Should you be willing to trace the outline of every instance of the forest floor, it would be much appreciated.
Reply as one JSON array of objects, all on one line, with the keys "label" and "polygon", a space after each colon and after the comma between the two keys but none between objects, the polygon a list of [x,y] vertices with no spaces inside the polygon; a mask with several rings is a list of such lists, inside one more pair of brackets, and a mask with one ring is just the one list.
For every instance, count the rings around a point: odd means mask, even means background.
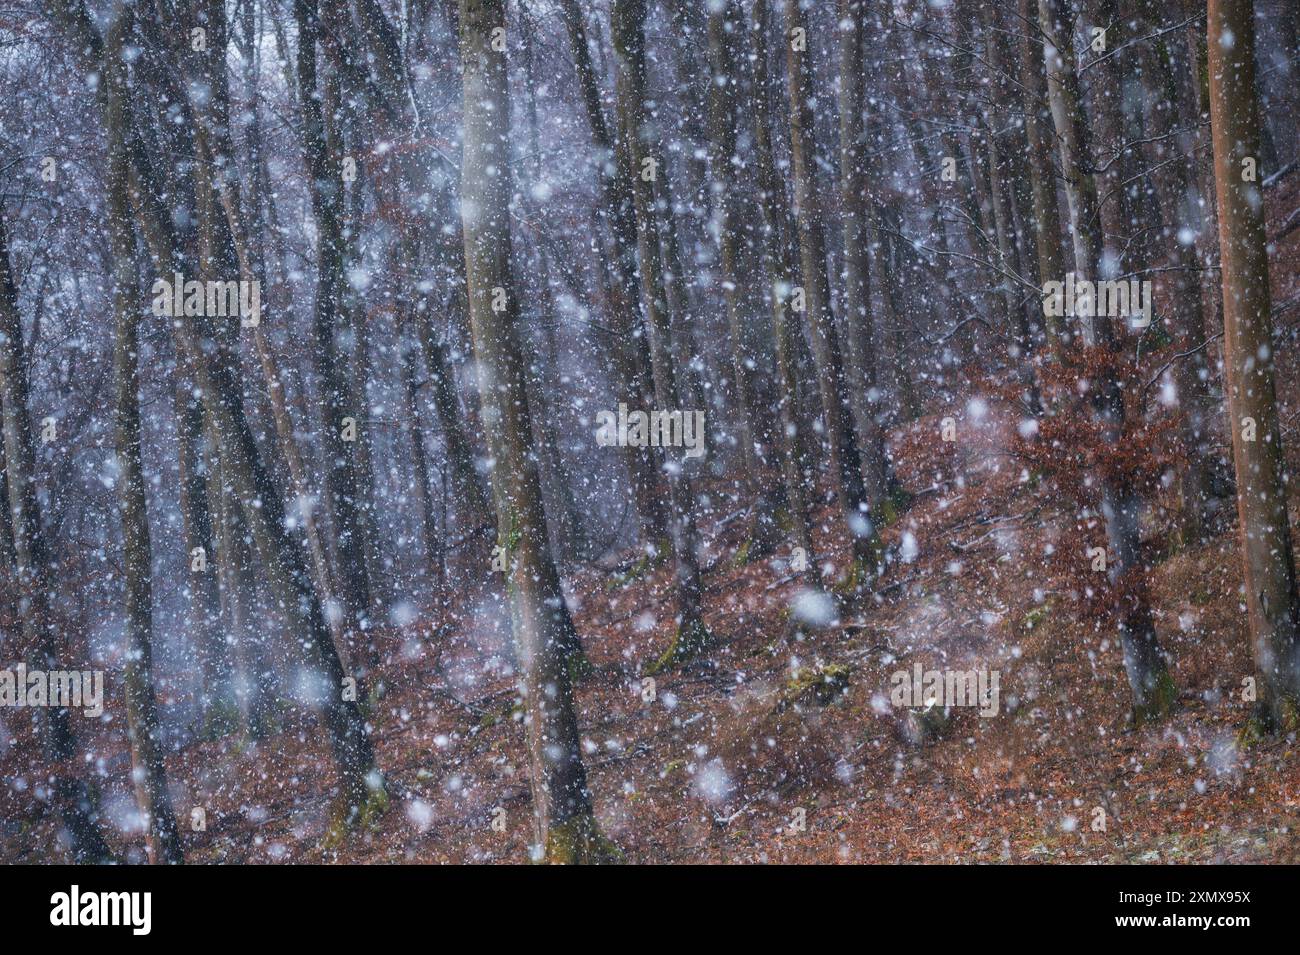
[{"label": "forest floor", "polygon": [[[894,558],[868,607],[845,611],[834,625],[792,628],[788,611],[800,588],[780,556],[737,566],[743,519],[704,529],[706,619],[716,643],[700,660],[655,675],[653,699],[646,700],[645,669],[666,649],[672,634],[671,568],[636,573],[585,570],[572,579],[575,619],[593,669],[575,689],[590,785],[600,826],[633,862],[1300,862],[1300,753],[1287,740],[1243,743],[1242,680],[1253,672],[1239,588],[1240,566],[1232,501],[1225,501],[1207,544],[1175,547],[1157,516],[1147,522],[1156,624],[1180,694],[1172,717],[1135,729],[1126,721],[1130,698],[1117,639],[1076,611],[1071,589],[1088,587],[1087,574],[1053,574],[1049,554],[1071,540],[1077,509],[1045,493],[1007,449],[1017,420],[995,404],[983,416],[964,414],[962,442],[941,443],[937,415],[891,436],[899,478],[912,501],[882,532]],[[531,830],[524,738],[507,650],[491,626],[482,633],[449,634],[419,622],[386,635],[385,695],[372,707],[378,761],[385,771],[392,806],[372,830],[357,831],[339,848],[323,849],[332,792],[328,753],[310,716],[291,717],[279,734],[254,746],[234,737],[190,745],[167,761],[175,807],[183,822],[202,806],[207,828],[185,834],[191,862],[527,862]],[[1000,673],[1000,709],[993,718],[956,708],[938,734],[917,744],[914,719],[889,704],[891,672],[984,667]],[[8,786],[0,856],[20,862],[57,858],[54,822],[30,794]],[[1294,474],[1299,458],[1300,348],[1280,348],[1284,434]],[[1294,333],[1299,231],[1288,236],[1274,267],[1280,335]],[[116,789],[102,795],[116,806],[129,802],[125,740],[103,740]],[[1300,206],[1300,174],[1280,186],[1274,209]],[[822,557],[843,567],[844,543],[826,540]]]},{"label": "forest floor", "polygon": [[[633,862],[1300,861],[1300,760],[1292,743],[1239,744],[1249,705],[1241,701],[1240,680],[1253,671],[1236,584],[1238,559],[1231,526],[1203,546],[1174,553],[1157,563],[1153,582],[1159,632],[1181,694],[1174,716],[1136,730],[1125,724],[1129,696],[1118,642],[1068,609],[1068,581],[1050,579],[1040,559],[1075,516],[1055,508],[1003,449],[1014,420],[993,409],[958,450],[937,440],[937,420],[920,421],[898,439],[901,479],[914,500],[883,534],[896,559],[877,586],[877,604],[828,626],[792,628],[787,611],[799,588],[779,558],[734,566],[744,521],[735,520],[705,540],[708,621],[717,643],[701,660],[657,675],[653,701],[644,700],[643,671],[667,646],[673,625],[669,567],[626,578],[590,569],[576,581],[574,615],[593,667],[576,690],[593,800],[603,829]],[[179,816],[203,806],[207,830],[185,835],[192,862],[526,862],[531,826],[523,731],[504,647],[485,639],[434,639],[418,624],[388,635],[387,692],[372,710],[379,763],[386,772],[392,811],[337,849],[321,848],[330,806],[329,758],[308,716],[254,747],[233,737],[190,745],[167,764]],[[1000,672],[1000,710],[994,718],[955,708],[937,737],[916,744],[906,713],[888,705],[890,672],[928,668],[992,668]],[[21,838],[31,862],[47,856],[49,841]]]}]

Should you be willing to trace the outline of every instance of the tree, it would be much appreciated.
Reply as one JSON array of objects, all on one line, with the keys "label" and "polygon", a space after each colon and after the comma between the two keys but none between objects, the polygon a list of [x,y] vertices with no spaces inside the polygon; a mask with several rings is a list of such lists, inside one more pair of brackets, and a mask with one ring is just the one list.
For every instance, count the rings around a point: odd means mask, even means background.
[{"label": "tree", "polygon": [[[669,412],[682,409],[673,342],[673,315],[668,294],[656,205],[656,183],[667,194],[667,170],[664,153],[655,146],[645,109],[646,65],[643,27],[646,11],[644,0],[617,0],[611,7],[611,30],[616,56],[617,102],[622,132],[628,143],[632,173],[643,310],[650,347],[657,409]],[[696,531],[692,492],[681,461],[665,464],[671,501],[670,530],[677,600],[677,628],[671,647],[657,663],[655,669],[685,660],[705,648],[712,638],[702,619],[701,600],[702,587],[696,551]]]},{"label": "tree", "polygon": [[813,111],[810,104],[812,73],[806,41],[807,27],[801,0],[785,0],[787,35],[785,40],[790,118],[790,146],[807,331],[816,368],[828,451],[830,476],[846,534],[853,547],[853,562],[847,582],[852,590],[878,574],[879,539],[870,514],[870,506],[862,476],[838,335],[832,314],[826,260],[825,229],[817,182]]},{"label": "tree", "polygon": [[855,418],[866,494],[878,502],[888,493],[889,475],[883,434],[871,396],[876,386],[876,335],[871,308],[866,150],[866,132],[863,121],[866,72],[864,58],[866,0],[839,0],[840,91],[840,195],[843,224],[843,257],[844,323],[849,376],[846,386]]},{"label": "tree", "polygon": [[1253,4],[1250,0],[1209,0],[1207,40],[1214,165],[1217,188],[1224,322],[1224,374],[1237,485],[1239,529],[1242,545],[1248,623],[1259,677],[1258,716],[1265,729],[1288,732],[1300,725],[1300,613],[1285,487],[1283,451],[1276,404],[1268,258],[1260,184],[1244,170],[1260,161],[1260,122],[1257,93]]},{"label": "tree", "polygon": [[[11,519],[17,604],[22,632],[27,643],[36,650],[46,671],[64,669],[67,650],[51,614],[50,595],[54,587],[49,547],[44,535],[35,481],[36,460],[29,408],[29,375],[17,293],[11,269],[7,221],[0,213],[0,408],[2,412],[6,497],[3,503]],[[67,708],[53,708],[44,713],[42,731],[56,805],[70,839],[72,855],[76,862],[92,863],[108,861],[112,855],[97,825],[88,789],[72,762],[79,750]]]},{"label": "tree", "polygon": [[[318,90],[316,47],[318,17],[313,0],[294,0],[294,12],[299,41],[297,69],[298,94],[303,113],[303,146],[318,237],[316,299],[313,314],[313,357],[321,388],[324,410],[322,433],[326,461],[325,485],[332,510],[337,542],[337,581],[350,623],[349,644],[364,653],[368,667],[376,663],[374,652],[363,635],[369,627],[371,592],[365,559],[367,535],[362,521],[361,465],[355,450],[362,443],[356,433],[345,439],[346,419],[351,418],[354,432],[369,426],[361,409],[352,406],[346,359],[339,349],[340,323],[343,314],[345,247],[342,161],[336,115],[340,107],[339,79],[335,71],[326,71],[322,89]],[[363,393],[364,383],[358,383],[358,392]]]},{"label": "tree", "polygon": [[[1072,0],[1039,0],[1039,25],[1045,39],[1045,60],[1049,97],[1067,196],[1076,272],[1092,281],[1101,276],[1103,248],[1097,186],[1090,162],[1090,141],[1074,61],[1073,34],[1077,13]],[[1111,585],[1120,593],[1120,632],[1127,676],[1134,702],[1133,713],[1136,721],[1161,718],[1174,704],[1176,692],[1157,638],[1151,608],[1141,580],[1139,509],[1142,500],[1130,483],[1113,471],[1102,477],[1102,512],[1105,520],[1108,545],[1108,574]],[[1108,443],[1115,446],[1124,432],[1126,413],[1123,391],[1115,375],[1106,373],[1092,387],[1094,411]],[[1106,351],[1114,347],[1115,336],[1109,315],[1081,319],[1083,344]],[[1136,582],[1131,588],[1120,585]]]},{"label": "tree", "polygon": [[115,440],[120,476],[126,610],[125,702],[137,805],[148,821],[148,841],[151,861],[175,865],[184,861],[184,853],[167,786],[163,742],[158,721],[152,674],[152,555],[141,453],[138,364],[138,324],[142,306],[136,262],[136,238],[130,213],[127,135],[123,104],[129,95],[128,66],[122,54],[135,17],[132,5],[119,6],[105,38],[107,105],[105,112],[108,150],[107,201],[113,260],[113,295],[116,326],[113,364],[115,381]]},{"label": "tree", "polygon": [[[308,670],[320,675],[327,689],[320,702],[341,785],[330,840],[338,839],[347,827],[369,820],[387,807],[387,797],[359,705],[343,694],[345,667],[324,609],[327,592],[314,587],[298,542],[290,537],[283,498],[271,478],[244,413],[241,391],[233,363],[218,360],[220,331],[210,318],[170,322],[173,341],[199,390],[220,451],[223,472],[233,490],[281,612],[302,626],[305,634],[299,643]],[[184,273],[187,260],[164,199],[164,191],[128,98],[118,104],[128,166],[131,207],[159,274]],[[76,0],[60,0],[58,15],[87,71],[99,74],[103,67],[105,46],[84,5]],[[101,84],[97,99],[107,127],[107,100]]]},{"label": "tree", "polygon": [[499,540],[507,555],[513,629],[524,697],[537,852],[547,862],[582,863],[609,861],[615,851],[597,829],[583,764],[566,654],[577,641],[549,548],[535,453],[530,449],[532,430],[518,326],[519,305],[510,269],[511,241],[509,206],[512,188],[509,148],[510,104],[504,51],[495,48],[494,31],[506,29],[503,0],[460,0],[460,32],[464,109],[461,207],[470,323],[476,356],[482,368],[479,378],[480,395],[494,463],[493,481]]}]

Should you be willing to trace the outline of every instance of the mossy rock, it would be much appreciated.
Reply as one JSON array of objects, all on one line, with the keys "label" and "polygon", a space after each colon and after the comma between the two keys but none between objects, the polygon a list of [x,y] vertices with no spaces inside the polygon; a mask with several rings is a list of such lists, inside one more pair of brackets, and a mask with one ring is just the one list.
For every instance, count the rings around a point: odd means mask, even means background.
[{"label": "mossy rock", "polygon": [[697,656],[713,644],[713,635],[701,618],[691,622],[680,625],[669,648],[645,671],[647,675],[654,675],[681,664]]},{"label": "mossy rock", "polygon": [[580,865],[620,864],[625,861],[624,855],[618,847],[600,833],[593,816],[588,812],[577,815],[561,825],[552,826],[548,832],[543,861],[549,864]]},{"label": "mossy rock", "polygon": [[839,700],[849,688],[853,670],[851,666],[844,664],[829,664],[821,667],[801,669],[787,684],[782,692],[781,707],[797,704],[827,706]]},{"label": "mossy rock", "polygon": [[1051,610],[1051,603],[1044,603],[1031,608],[1025,615],[1023,621],[1023,629],[1028,630],[1033,630],[1038,628],[1047,618]]},{"label": "mossy rock", "polygon": [[944,737],[952,726],[952,718],[948,708],[936,704],[929,707],[910,707],[904,710],[898,722],[899,733],[906,743],[918,747]]}]

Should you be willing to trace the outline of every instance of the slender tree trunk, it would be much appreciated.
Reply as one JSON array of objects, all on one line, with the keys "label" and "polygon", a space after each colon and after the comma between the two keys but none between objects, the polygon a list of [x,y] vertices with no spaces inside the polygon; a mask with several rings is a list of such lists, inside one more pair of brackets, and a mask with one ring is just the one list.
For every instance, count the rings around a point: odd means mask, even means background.
[{"label": "slender tree trunk", "polygon": [[[1173,54],[1173,48],[1161,38],[1152,52],[1152,95],[1168,104],[1164,132],[1171,140],[1159,156],[1172,161],[1156,174],[1156,185],[1164,214],[1165,233],[1172,245],[1170,315],[1171,335],[1177,352],[1184,357],[1173,366],[1180,410],[1180,432],[1188,463],[1180,476],[1181,510],[1179,517],[1183,539],[1196,544],[1205,534],[1206,506],[1213,494],[1213,454],[1209,426],[1215,401],[1211,388],[1213,371],[1206,347],[1205,315],[1201,296],[1200,259],[1195,243],[1184,240],[1184,232],[1196,233],[1204,228],[1205,216],[1194,207],[1193,196],[1198,192],[1195,153],[1196,136],[1189,130],[1177,136],[1179,124],[1193,122],[1199,112],[1185,76],[1180,75],[1185,67]],[[1159,20],[1147,21],[1148,29],[1159,29]],[[1189,153],[1185,160],[1176,154],[1182,151]]]},{"label": "slender tree trunk", "polygon": [[[1039,282],[1065,281],[1065,257],[1061,239],[1061,228],[1056,182],[1056,164],[1053,158],[1052,139],[1054,132],[1039,40],[1031,28],[1037,21],[1036,0],[1020,0],[1020,16],[1025,25],[1026,35],[1021,43],[1019,73],[1025,113],[1025,128],[1029,152],[1029,167],[1033,200],[1033,223]],[[1047,317],[1045,327],[1048,341],[1054,349],[1061,332],[1054,317]]]},{"label": "slender tree trunk", "polygon": [[807,30],[800,0],[784,0],[788,30],[785,39],[790,117],[790,142],[798,234],[805,301],[805,317],[819,384],[829,457],[830,475],[854,558],[848,581],[855,590],[878,574],[879,540],[872,520],[861,471],[841,353],[832,313],[827,269],[823,213],[818,192],[812,108],[809,104],[812,74],[809,49],[796,49],[796,31]]},{"label": "slender tree trunk", "polygon": [[[657,408],[664,411],[681,410],[672,339],[672,317],[666,290],[655,206],[656,181],[666,180],[667,170],[663,155],[651,140],[644,106],[646,69],[643,27],[645,16],[645,0],[618,0],[611,6],[611,29],[617,60],[617,99],[623,132],[627,141],[634,175],[633,184],[644,312],[650,344]],[[665,462],[671,502],[670,536],[675,566],[678,615],[674,644],[656,666],[679,662],[703,649],[710,638],[700,610],[702,588],[696,552],[696,532],[692,492],[681,462]],[[665,194],[669,193],[665,181],[661,184]]]},{"label": "slender tree trunk", "polygon": [[767,0],[755,0],[752,13],[753,67],[751,75],[753,130],[756,160],[756,174],[763,225],[762,247],[763,269],[767,277],[766,295],[771,312],[776,362],[781,466],[793,543],[803,554],[797,554],[800,575],[812,588],[821,589],[820,569],[814,546],[806,488],[814,486],[802,466],[800,450],[802,421],[799,411],[797,369],[798,328],[788,310],[789,294],[796,268],[789,235],[793,230],[785,204],[784,186],[778,176],[772,147],[771,84],[768,76]]},{"label": "slender tree trunk", "polygon": [[235,729],[235,705],[231,656],[226,636],[221,627],[219,586],[212,518],[209,503],[205,432],[202,405],[182,370],[178,367],[179,381],[175,390],[175,413],[177,425],[179,496],[184,536],[183,560],[193,636],[199,657],[202,686],[201,695],[204,733],[216,738]]},{"label": "slender tree trunk", "polygon": [[[510,596],[517,654],[522,674],[537,847],[541,857],[550,862],[596,862],[608,860],[613,849],[597,831],[583,762],[565,651],[577,642],[546,538],[546,528],[535,458],[530,447],[532,432],[518,328],[519,305],[510,269],[511,241],[508,209],[512,190],[509,149],[510,108],[505,56],[493,48],[492,31],[506,26],[503,0],[460,0],[460,46],[463,71],[464,119],[461,202],[470,323],[476,355],[485,372],[478,377],[485,423],[495,465],[494,487],[499,533],[509,561]],[[497,312],[492,305],[504,295],[504,308]]]},{"label": "slender tree trunk", "polygon": [[[29,408],[29,376],[16,288],[11,271],[7,223],[0,213],[0,408],[3,414],[3,439],[7,498],[3,503],[11,519],[16,584],[15,594],[22,631],[27,644],[36,648],[45,671],[68,669],[67,648],[50,613],[49,598],[53,581],[47,543],[44,538],[35,482],[36,457]],[[54,801],[70,839],[73,859],[82,864],[108,861],[112,855],[101,834],[77,757],[79,751],[68,708],[51,708],[43,712],[42,735],[52,781]]]},{"label": "slender tree trunk", "polygon": [[[1049,95],[1067,193],[1077,273],[1092,281],[1100,275],[1103,244],[1095,179],[1087,166],[1089,151],[1086,118],[1082,111],[1072,40],[1076,12],[1070,0],[1039,0],[1039,25],[1046,37],[1045,58]],[[1122,601],[1120,627],[1127,674],[1134,701],[1134,716],[1137,721],[1160,718],[1172,707],[1176,694],[1156,633],[1144,586],[1139,583]],[[1140,561],[1139,496],[1128,482],[1114,475],[1102,479],[1102,507],[1108,539],[1108,569],[1112,588],[1143,570]],[[1114,446],[1122,438],[1125,421],[1124,396],[1118,380],[1109,375],[1093,388],[1095,413],[1104,426],[1105,439]],[[1103,315],[1081,320],[1084,343],[1089,347],[1112,348],[1115,340],[1109,317]]]},{"label": "slender tree trunk", "polygon": [[338,345],[338,323],[343,313],[345,252],[342,159],[335,119],[339,106],[339,82],[336,70],[326,70],[322,89],[318,91],[316,44],[318,21],[314,0],[294,0],[294,12],[298,30],[297,85],[303,116],[303,143],[318,239],[316,300],[313,315],[313,357],[324,401],[323,443],[326,461],[325,484],[333,515],[338,547],[338,583],[349,619],[349,644],[373,666],[377,661],[365,632],[369,627],[370,589],[365,560],[366,536],[360,511],[357,451],[360,430],[368,425],[360,409],[352,406],[346,376],[346,360]]},{"label": "slender tree trunk", "polygon": [[164,763],[165,751],[158,722],[152,672],[152,556],[141,454],[141,435],[138,396],[138,323],[143,301],[138,284],[135,237],[130,212],[126,119],[122,104],[130,94],[123,50],[134,18],[129,5],[117,10],[105,40],[107,101],[106,116],[108,165],[107,180],[108,223],[113,253],[115,331],[114,364],[115,392],[115,442],[120,474],[126,614],[125,706],[137,805],[146,817],[150,860],[157,864],[179,864],[185,860],[180,834],[170,800]]},{"label": "slender tree trunk", "polygon": [[429,472],[421,425],[421,416],[419,412],[419,396],[416,383],[416,368],[418,356],[414,348],[409,348],[402,357],[402,376],[404,411],[408,429],[408,436],[412,446],[413,479],[415,483],[416,499],[420,512],[423,531],[422,546],[426,574],[430,575],[434,585],[436,606],[441,610],[447,604],[447,582],[445,576],[445,542],[433,508],[429,479]]},{"label": "slender tree trunk", "polygon": [[844,321],[848,376],[846,385],[856,424],[865,490],[871,500],[880,502],[888,491],[888,468],[883,435],[871,396],[876,387],[875,333],[871,311],[867,184],[865,128],[862,115],[865,107],[865,70],[864,53],[866,0],[839,0],[840,98],[840,195],[843,224],[843,249]]},{"label": "slender tree trunk", "polygon": [[1243,181],[1243,164],[1249,159],[1262,166],[1252,0],[1209,0],[1207,49],[1222,272],[1224,327],[1224,368],[1236,477],[1249,627],[1260,681],[1259,714],[1269,729],[1288,733],[1300,723],[1300,614],[1285,488],[1285,465],[1276,405],[1268,257],[1262,193],[1258,181]]},{"label": "slender tree trunk", "polygon": [[747,486],[755,501],[744,553],[746,561],[766,556],[777,546],[779,531],[775,515],[781,496],[767,465],[778,440],[772,425],[771,403],[762,372],[767,362],[762,352],[763,340],[749,315],[739,260],[743,217],[740,211],[740,179],[748,174],[737,144],[739,125],[737,94],[744,77],[740,71],[744,17],[737,0],[729,0],[723,8],[709,15],[708,28],[709,55],[713,81],[710,85],[710,183],[713,212],[712,231],[717,235],[722,283],[730,333],[732,365],[740,425],[740,441]]}]

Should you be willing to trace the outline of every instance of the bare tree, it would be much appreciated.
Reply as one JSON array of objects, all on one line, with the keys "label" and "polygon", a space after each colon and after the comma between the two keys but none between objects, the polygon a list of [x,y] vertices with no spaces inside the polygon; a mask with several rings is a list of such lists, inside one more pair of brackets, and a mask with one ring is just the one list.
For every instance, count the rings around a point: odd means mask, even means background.
[{"label": "bare tree", "polygon": [[532,429],[518,329],[519,305],[510,269],[511,237],[508,208],[512,191],[509,148],[510,105],[504,51],[494,47],[494,31],[507,29],[502,0],[460,0],[460,20],[464,110],[462,177],[462,217],[470,320],[476,355],[484,371],[479,375],[480,395],[494,461],[493,483],[500,540],[509,563],[510,595],[517,656],[522,670],[537,850],[545,861],[567,863],[601,862],[611,859],[614,850],[597,829],[587,785],[566,658],[576,639],[549,548],[535,453],[530,448]]},{"label": "bare tree", "polygon": [[1283,452],[1274,388],[1274,344],[1270,307],[1269,271],[1261,188],[1254,171],[1260,162],[1260,135],[1252,0],[1210,0],[1208,10],[1208,63],[1222,277],[1224,328],[1224,372],[1237,483],[1238,512],[1249,626],[1260,683],[1258,712],[1265,729],[1289,733],[1300,723],[1300,603],[1298,599],[1285,486]]}]

